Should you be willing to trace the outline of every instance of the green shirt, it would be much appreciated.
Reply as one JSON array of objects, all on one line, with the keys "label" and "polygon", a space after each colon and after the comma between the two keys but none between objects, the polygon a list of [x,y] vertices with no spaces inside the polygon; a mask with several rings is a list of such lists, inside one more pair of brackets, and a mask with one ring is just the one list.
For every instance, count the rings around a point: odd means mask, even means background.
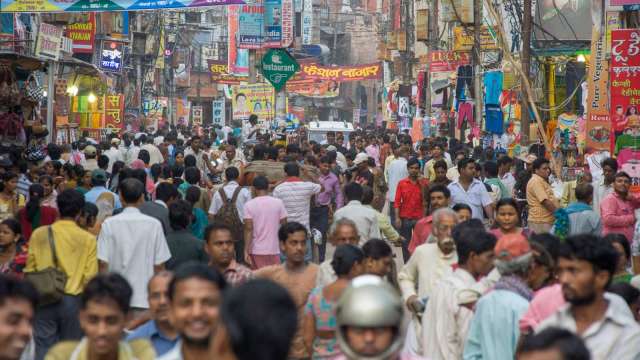
[{"label": "green shirt", "polygon": [[208,262],[208,258],[204,250],[204,246],[203,242],[194,236],[189,229],[180,230],[171,232],[166,236],[168,246],[171,253],[171,259],[166,262],[166,270],[173,270],[183,263],[190,261],[197,261],[205,264]]},{"label": "green shirt", "polygon": [[497,178],[487,178],[484,183],[498,187],[500,190],[501,195],[501,199],[503,198],[507,198],[511,197],[511,195],[505,185]]}]

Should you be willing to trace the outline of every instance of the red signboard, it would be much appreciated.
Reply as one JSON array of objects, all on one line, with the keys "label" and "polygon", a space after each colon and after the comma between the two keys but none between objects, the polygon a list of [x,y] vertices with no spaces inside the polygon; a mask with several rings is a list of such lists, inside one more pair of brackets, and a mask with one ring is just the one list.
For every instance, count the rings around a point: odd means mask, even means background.
[{"label": "red signboard", "polygon": [[301,64],[300,78],[305,79],[312,79],[334,81],[341,82],[356,81],[370,79],[378,79],[382,77],[382,68],[380,63],[376,63],[350,66],[338,66],[332,67],[311,63],[309,64]]},{"label": "red signboard", "polygon": [[610,108],[613,128],[617,136],[621,135],[627,128],[640,129],[640,29],[624,29],[611,31],[611,47],[610,88],[611,104]]},{"label": "red signboard", "polygon": [[470,53],[466,52],[448,51],[431,51],[429,54],[429,72],[445,72],[456,71],[459,65],[470,65]]},{"label": "red signboard", "polygon": [[85,21],[71,23],[66,26],[65,31],[65,36],[69,38],[73,41],[73,53],[93,53],[94,47],[96,28],[96,24],[95,13],[91,12],[85,19]]},{"label": "red signboard", "polygon": [[105,108],[104,123],[105,128],[123,129],[123,120],[122,122],[124,107],[123,95],[119,94],[110,94],[105,96]]}]

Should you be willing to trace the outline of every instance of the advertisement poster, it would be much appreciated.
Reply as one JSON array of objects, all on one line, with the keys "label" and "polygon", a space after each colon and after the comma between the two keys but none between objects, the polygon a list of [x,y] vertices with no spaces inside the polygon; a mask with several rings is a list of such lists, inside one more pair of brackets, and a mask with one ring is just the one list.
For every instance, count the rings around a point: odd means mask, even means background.
[{"label": "advertisement poster", "polygon": [[570,41],[590,41],[592,33],[591,1],[581,0],[538,0],[533,21],[541,26],[534,26],[535,39],[538,41],[555,41],[559,40]]},{"label": "advertisement poster", "polygon": [[313,0],[304,0],[304,4],[302,14],[302,45],[309,45],[313,44]]},{"label": "advertisement poster", "polygon": [[361,65],[341,66],[333,66],[335,67],[321,65],[314,63],[300,64],[301,70],[298,76],[303,79],[311,79],[341,82],[356,81],[370,79],[378,79],[382,77],[382,69],[380,63],[365,64]]},{"label": "advertisement poster", "polygon": [[238,43],[236,47],[243,49],[258,49],[262,48],[264,24],[263,26],[264,8],[261,2],[253,4],[252,5],[241,5],[238,19],[239,22],[237,38]]},{"label": "advertisement poster", "polygon": [[105,98],[105,104],[104,127],[107,128],[117,129],[119,130],[123,128],[124,101],[122,94],[108,94]]},{"label": "advertisement poster", "polygon": [[191,111],[192,109],[192,114],[191,118],[192,122],[192,125],[202,125],[203,123],[203,107],[201,106],[192,106]]},{"label": "advertisement poster", "polygon": [[208,66],[211,76],[211,81],[216,83],[225,84],[238,84],[243,81],[248,81],[248,77],[243,77],[235,76],[229,72],[228,65],[226,61],[220,60],[208,60]]},{"label": "advertisement poster", "polygon": [[0,0],[0,12],[85,12],[89,11],[100,12],[142,10],[165,9],[192,8],[197,7],[236,4],[243,4],[243,0]]},{"label": "advertisement poster", "polygon": [[[625,29],[623,30],[615,30],[611,32],[611,63],[610,72],[611,120],[615,137],[615,151],[620,162],[623,149],[633,146],[636,141],[640,142],[640,29]],[[634,146],[633,150],[638,150]]]},{"label": "advertisement poster", "polygon": [[470,65],[471,57],[470,53],[464,52],[446,51],[438,50],[436,51],[430,51],[428,57],[429,55],[429,72],[444,72],[457,71],[458,66],[466,65]]},{"label": "advertisement poster", "polygon": [[269,84],[263,83],[261,84],[254,84],[238,85],[232,86],[232,110],[233,108],[232,116],[234,120],[246,121],[251,114],[257,114],[259,121],[259,126],[263,128],[268,128],[275,116],[274,101],[274,88]]},{"label": "advertisement poster", "polygon": [[225,126],[225,100],[223,97],[222,99],[214,100],[212,103],[212,123],[214,126],[217,125],[222,127]]},{"label": "advertisement poster", "polygon": [[87,14],[74,14],[75,19],[72,19],[65,29],[65,36],[71,39],[73,42],[72,48],[74,53],[86,53],[90,54],[93,53],[93,45],[95,40],[96,22],[95,13],[91,12]]},{"label": "advertisement poster", "polygon": [[237,35],[239,24],[239,18],[240,8],[238,5],[228,6],[228,29],[229,27],[228,36],[228,66],[230,73],[240,76],[248,76],[248,70],[249,54],[247,49],[242,49],[238,48]]},{"label": "advertisement poster", "polygon": [[179,48],[174,50],[174,62],[177,66],[174,71],[174,80],[176,87],[190,87],[190,73],[191,69],[190,54],[190,48]]},{"label": "advertisement poster", "polygon": [[[264,27],[265,25],[264,44],[265,47],[277,48],[281,47],[282,35],[282,0],[264,0]],[[231,26],[230,31],[231,33]]]},{"label": "advertisement poster", "polygon": [[145,116],[145,126],[151,127],[157,130],[159,122],[163,121],[163,115],[165,110],[168,106],[168,99],[165,97],[159,97],[155,98],[145,99],[143,102],[143,112]]},{"label": "advertisement poster", "polygon": [[103,41],[102,46],[101,55],[99,67],[103,70],[111,72],[119,73],[122,71],[123,57],[124,44],[119,42],[107,41]]},{"label": "advertisement poster", "polygon": [[293,5],[293,0],[282,0],[282,30],[281,47],[284,48],[290,47],[293,43],[294,37],[294,23],[295,21]]},{"label": "advertisement poster", "polygon": [[[472,30],[468,30],[462,26],[458,26],[454,28],[454,40],[453,51],[471,51],[474,43],[474,36]],[[493,36],[489,30],[489,26],[482,26],[480,35],[481,49],[486,50],[498,50],[497,40]]]},{"label": "advertisement poster", "polygon": [[340,83],[335,81],[319,80],[301,80],[297,81],[291,81],[286,84],[287,94],[294,94],[307,97],[316,98],[331,98],[339,96],[339,89]]},{"label": "advertisement poster", "polygon": [[586,140],[586,147],[596,150],[609,150],[612,142],[610,135],[611,130],[608,103],[608,82],[609,74],[608,63],[605,57],[605,47],[604,42],[605,34],[594,27],[591,48],[591,65],[588,74],[588,90],[587,105],[586,128],[587,135]]},{"label": "advertisement poster", "polygon": [[37,37],[35,55],[38,57],[57,61],[59,58],[63,32],[61,28],[45,23],[41,23]]}]

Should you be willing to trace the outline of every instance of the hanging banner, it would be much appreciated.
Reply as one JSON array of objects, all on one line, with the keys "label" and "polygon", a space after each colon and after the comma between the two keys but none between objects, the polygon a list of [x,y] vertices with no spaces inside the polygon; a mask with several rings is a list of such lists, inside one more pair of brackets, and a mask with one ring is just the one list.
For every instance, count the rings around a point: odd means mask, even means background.
[{"label": "hanging banner", "polygon": [[36,43],[35,56],[56,61],[59,59],[63,33],[62,29],[46,23],[41,23],[40,25]]},{"label": "hanging banner", "polygon": [[587,135],[586,142],[586,147],[596,150],[609,150],[612,141],[610,131],[611,131],[608,102],[608,63],[605,57],[604,33],[594,26],[591,47],[591,64],[588,75],[588,90],[587,105],[586,128]]},{"label": "hanging banner", "polygon": [[217,125],[221,127],[225,127],[225,100],[223,97],[222,99],[214,100],[212,103],[212,123],[214,126]]},{"label": "hanging banner", "polygon": [[254,114],[258,116],[260,126],[266,128],[271,121],[275,118],[274,105],[274,88],[269,84],[263,83],[261,84],[249,84],[232,86],[232,92],[233,96],[232,101],[232,114],[233,120],[237,120],[244,121],[248,120],[250,115]]},{"label": "hanging banner", "polygon": [[[456,26],[458,27],[454,27],[454,46],[453,44],[454,51],[469,51],[472,49],[474,42],[474,36],[473,31],[467,29],[461,26]],[[497,42],[494,38],[489,30],[489,26],[482,26],[481,30],[480,39],[480,46],[482,50],[498,50]]]},{"label": "hanging banner", "polygon": [[301,64],[301,73],[298,75],[303,79],[314,79],[341,82],[356,81],[370,79],[378,79],[382,77],[381,63],[375,63],[359,65],[332,67],[320,65],[315,63],[309,63],[307,64]]},{"label": "hanging banner", "polygon": [[86,53],[90,54],[93,53],[93,45],[95,41],[96,22],[95,13],[91,12],[87,14],[78,14],[78,19],[74,22],[69,23],[65,28],[65,36],[71,39],[73,42],[72,48],[74,53]]},{"label": "hanging banner", "polygon": [[250,5],[242,5],[239,13],[238,40],[237,47],[243,49],[258,49],[262,47],[263,39],[263,34],[264,24],[263,26],[264,8],[261,2]]},{"label": "hanging banner", "polygon": [[429,72],[445,72],[456,71],[459,66],[465,65],[469,65],[471,60],[470,53],[466,52],[447,51],[438,50],[434,51],[430,51],[428,56],[429,60]]},{"label": "hanging banner", "polygon": [[416,30],[416,40],[421,41],[428,41],[429,25],[429,9],[417,9],[416,12],[415,24]]},{"label": "hanging banner", "polygon": [[297,81],[291,81],[286,84],[286,89],[288,94],[296,94],[296,95],[314,98],[331,98],[339,96],[339,87],[340,83],[335,81],[317,80],[301,80]]},{"label": "hanging banner", "polygon": [[240,8],[238,5],[228,6],[228,29],[229,27],[228,36],[228,66],[230,73],[240,76],[248,76],[248,70],[249,54],[247,49],[242,49],[238,48],[238,44],[236,36],[239,26],[239,18]]},{"label": "hanging banner", "polygon": [[615,154],[632,140],[638,139],[634,135],[624,134],[630,129],[635,134],[640,128],[640,29],[625,29],[623,30],[615,30],[611,32],[611,59],[610,76],[611,116],[613,129],[616,138],[615,149]]},{"label": "hanging banner", "polygon": [[0,0],[0,12],[87,12],[87,11],[100,12],[165,9],[190,8],[209,6],[236,4],[244,4],[243,0]]},{"label": "hanging banner", "polygon": [[304,0],[304,4],[302,14],[302,45],[309,45],[313,44],[313,0]]},{"label": "hanging banner", "polygon": [[294,17],[293,0],[282,0],[282,34],[280,47],[285,48],[289,47],[293,44],[294,36]]},{"label": "hanging banner", "polygon": [[124,102],[122,94],[107,94],[105,101],[105,105],[104,128],[111,128],[119,130],[123,128],[124,123],[122,119],[124,111]]},{"label": "hanging banner", "polygon": [[264,47],[277,48],[281,47],[282,35],[282,0],[264,0],[264,24],[265,28],[264,41]]},{"label": "hanging banner", "polygon": [[203,107],[201,106],[192,106],[192,113],[191,115],[192,125],[202,125],[203,123]]}]

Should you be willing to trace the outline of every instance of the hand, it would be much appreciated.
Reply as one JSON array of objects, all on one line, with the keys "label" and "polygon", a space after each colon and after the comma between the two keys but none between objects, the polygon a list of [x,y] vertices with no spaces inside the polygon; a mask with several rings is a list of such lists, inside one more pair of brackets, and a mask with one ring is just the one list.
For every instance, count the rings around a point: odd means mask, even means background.
[{"label": "hand", "polygon": [[400,229],[402,226],[402,222],[400,218],[396,218],[394,224],[396,228],[396,229]]},{"label": "hand", "polygon": [[416,314],[420,313],[424,311],[424,306],[420,300],[419,299],[417,295],[414,295],[410,296],[406,303],[407,308],[413,313]]},{"label": "hand", "polygon": [[202,157],[205,162],[208,161],[209,161],[207,153],[204,153],[203,152]]},{"label": "hand", "polygon": [[247,265],[249,265],[251,267],[255,266],[254,265],[248,252],[245,251],[244,254],[244,259]]}]

